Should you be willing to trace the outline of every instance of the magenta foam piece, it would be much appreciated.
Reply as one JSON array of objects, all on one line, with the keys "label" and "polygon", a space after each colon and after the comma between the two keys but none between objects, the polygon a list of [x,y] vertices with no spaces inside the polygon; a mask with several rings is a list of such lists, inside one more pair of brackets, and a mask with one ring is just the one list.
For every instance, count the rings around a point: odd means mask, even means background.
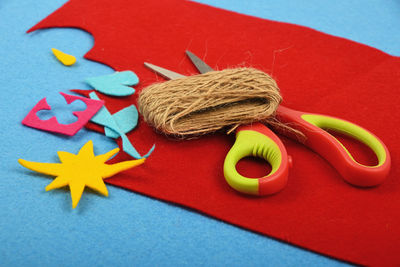
[{"label": "magenta foam piece", "polygon": [[104,101],[100,100],[95,100],[83,97],[71,95],[60,92],[68,104],[69,104],[77,100],[80,100],[84,102],[86,106],[86,109],[82,111],[76,111],[72,114],[78,118],[76,122],[69,124],[65,125],[58,122],[56,117],[52,117],[47,120],[42,120],[37,116],[37,112],[41,110],[51,110],[51,108],[48,104],[46,98],[41,99],[32,109],[24,119],[23,118],[22,124],[33,128],[67,135],[72,136],[78,132],[99,110],[104,104]]}]

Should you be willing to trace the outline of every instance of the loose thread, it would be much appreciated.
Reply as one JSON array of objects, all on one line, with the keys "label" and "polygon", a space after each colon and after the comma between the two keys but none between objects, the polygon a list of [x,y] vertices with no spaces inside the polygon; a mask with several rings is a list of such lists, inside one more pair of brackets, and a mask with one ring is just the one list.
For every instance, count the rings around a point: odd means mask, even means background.
[{"label": "loose thread", "polygon": [[287,129],[288,127],[275,119],[275,112],[282,99],[279,89],[274,79],[262,71],[252,68],[235,68],[201,74],[154,84],[143,89],[139,96],[138,103],[139,109],[146,122],[165,134],[183,138],[190,138],[225,129],[230,133],[241,125],[256,122],[261,122],[272,125],[275,127]]}]

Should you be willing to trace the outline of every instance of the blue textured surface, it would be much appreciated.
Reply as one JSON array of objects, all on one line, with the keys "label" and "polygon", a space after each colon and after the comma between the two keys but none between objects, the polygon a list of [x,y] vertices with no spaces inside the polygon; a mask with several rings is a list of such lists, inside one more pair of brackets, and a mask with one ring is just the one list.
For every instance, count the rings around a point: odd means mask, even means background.
[{"label": "blue textured surface", "polygon": [[[166,265],[226,265],[230,266],[253,265],[291,266],[296,265],[341,265],[342,263],[238,228],[187,210],[113,187],[108,185],[110,195],[107,199],[91,191],[85,191],[77,208],[72,211],[69,190],[59,190],[45,192],[44,188],[52,179],[29,171],[18,165],[18,157],[33,161],[50,162],[57,161],[56,151],[61,150],[76,153],[87,140],[93,139],[96,155],[117,147],[113,141],[99,134],[83,130],[73,137],[56,135],[21,126],[21,121],[35,103],[45,96],[52,97],[60,91],[66,92],[70,89],[90,89],[84,82],[85,78],[112,73],[110,68],[81,58],[93,46],[93,37],[81,31],[69,29],[54,29],[40,31],[27,35],[25,31],[64,3],[65,0],[31,0],[21,1],[2,0],[0,4],[0,59],[0,99],[2,150],[0,156],[0,219],[0,266],[40,266],[139,265],[155,266]],[[249,1],[233,0],[208,1],[202,2],[261,17],[301,24],[336,35],[343,36],[378,48],[392,54],[400,55],[400,20],[400,3],[394,0],[370,1],[368,7],[361,1],[275,1],[257,0]],[[62,66],[51,53],[52,46],[77,57],[77,63],[70,67]]]}]

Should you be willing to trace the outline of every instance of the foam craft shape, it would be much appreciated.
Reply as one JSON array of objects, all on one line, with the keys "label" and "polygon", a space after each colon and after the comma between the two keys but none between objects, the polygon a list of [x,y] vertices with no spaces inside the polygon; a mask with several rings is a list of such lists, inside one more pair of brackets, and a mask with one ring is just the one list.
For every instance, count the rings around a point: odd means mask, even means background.
[{"label": "foam craft shape", "polygon": [[77,155],[67,152],[59,151],[58,154],[61,163],[47,163],[33,162],[20,159],[18,161],[21,165],[31,170],[56,177],[50,184],[46,186],[46,191],[48,191],[69,185],[72,201],[72,208],[75,208],[78,204],[85,187],[87,186],[105,196],[108,196],[108,191],[103,181],[103,179],[110,177],[120,172],[127,170],[144,163],[145,159],[125,161],[114,164],[106,164],[105,162],[114,155],[119,152],[119,148],[114,149],[104,154],[95,156],[93,150],[93,143],[90,139],[80,150]]},{"label": "foam craft shape", "polygon": [[112,74],[95,77],[87,78],[86,81],[88,84],[98,91],[105,94],[113,96],[125,96],[132,95],[135,91],[131,86],[136,85],[139,81],[137,75],[131,71],[124,71],[120,72],[116,72]]},{"label": "foam craft shape", "polygon": [[[184,54],[185,49],[192,51],[216,69],[239,66],[252,66],[271,74],[276,79],[287,107],[314,113],[330,115],[352,121],[376,134],[388,146],[392,159],[392,170],[386,181],[377,188],[359,189],[344,182],[339,173],[314,152],[291,140],[282,138],[288,152],[293,157],[293,166],[290,170],[287,187],[278,194],[261,198],[244,196],[234,190],[225,182],[222,170],[225,156],[235,140],[234,135],[212,134],[195,140],[181,141],[166,137],[156,132],[139,118],[139,126],[127,136],[132,140],[141,140],[134,146],[141,152],[154,142],[158,146],[144,168],[125,172],[108,179],[108,183],[163,200],[179,204],[224,221],[335,258],[359,264],[382,266],[400,262],[400,211],[400,170],[399,166],[400,148],[400,127],[396,126],[400,119],[400,106],[398,102],[398,89],[400,85],[400,59],[370,47],[300,26],[266,20],[231,12],[188,1],[173,0],[163,1],[150,0],[140,1],[72,0],[35,26],[29,31],[53,27],[73,27],[85,30],[94,36],[95,45],[84,57],[105,64],[116,70],[135,69],[142,82],[135,88],[139,93],[142,88],[162,79],[144,67],[142,62],[150,62],[186,75],[198,73]],[[342,142],[360,163],[375,165],[374,154],[362,145],[341,137]],[[125,99],[102,97],[111,113],[137,101],[136,94]],[[252,161],[243,161],[236,167],[248,177],[261,177],[266,171]],[[129,156],[121,153],[114,160],[121,160]]]},{"label": "foam craft shape", "polygon": [[66,66],[70,66],[74,64],[75,64],[76,60],[77,59],[73,56],[65,53],[57,49],[53,48],[51,49],[56,58],[63,64]]},{"label": "foam craft shape", "polygon": [[52,132],[59,133],[71,136],[77,133],[103,105],[105,103],[101,100],[93,100],[89,98],[78,96],[70,95],[60,92],[68,104],[69,104],[77,100],[80,100],[85,103],[87,109],[80,111],[76,111],[72,114],[77,117],[77,121],[70,124],[65,125],[58,122],[56,117],[52,117],[47,120],[42,120],[37,116],[37,112],[41,110],[51,110],[51,108],[48,104],[46,98],[41,99],[32,109],[24,119],[21,124],[38,129]]},{"label": "foam craft shape", "polygon": [[[135,128],[137,124],[138,120],[138,112],[135,106],[131,105],[123,109],[112,115],[112,117],[121,131],[126,134]],[[107,137],[114,138],[114,139],[119,137],[119,135],[114,131],[107,127],[105,127],[105,134]]]},{"label": "foam craft shape", "polygon": [[[122,148],[124,152],[137,159],[149,157],[155,148],[154,144],[145,156],[141,156],[133,146],[131,142],[125,134],[125,130],[131,128],[132,124],[125,125],[122,129],[119,126],[118,121],[121,117],[125,115],[129,115],[130,109],[124,108],[126,109],[120,110],[123,112],[122,115],[118,115],[115,117],[108,111],[106,107],[104,107],[90,120],[96,123],[102,125],[106,128],[105,132],[107,135],[107,131],[113,133],[110,135],[114,136],[121,137],[122,141]],[[88,96],[92,99],[99,100],[99,99],[95,92],[91,92]],[[133,116],[131,124],[136,120]],[[121,124],[125,121],[120,121]],[[125,120],[127,119],[123,118]]]}]

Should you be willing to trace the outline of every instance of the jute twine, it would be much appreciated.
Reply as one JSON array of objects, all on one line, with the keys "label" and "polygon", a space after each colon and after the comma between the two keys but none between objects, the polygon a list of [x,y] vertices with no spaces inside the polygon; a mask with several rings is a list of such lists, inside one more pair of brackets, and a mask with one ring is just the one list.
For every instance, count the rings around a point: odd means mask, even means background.
[{"label": "jute twine", "polygon": [[274,119],[275,112],[282,99],[276,82],[268,74],[253,68],[236,68],[210,72],[155,84],[149,86],[143,89],[139,96],[138,104],[145,121],[160,131],[166,134],[184,138],[194,137],[224,129],[230,133],[238,126],[255,122],[261,122],[284,128],[288,128]]}]

